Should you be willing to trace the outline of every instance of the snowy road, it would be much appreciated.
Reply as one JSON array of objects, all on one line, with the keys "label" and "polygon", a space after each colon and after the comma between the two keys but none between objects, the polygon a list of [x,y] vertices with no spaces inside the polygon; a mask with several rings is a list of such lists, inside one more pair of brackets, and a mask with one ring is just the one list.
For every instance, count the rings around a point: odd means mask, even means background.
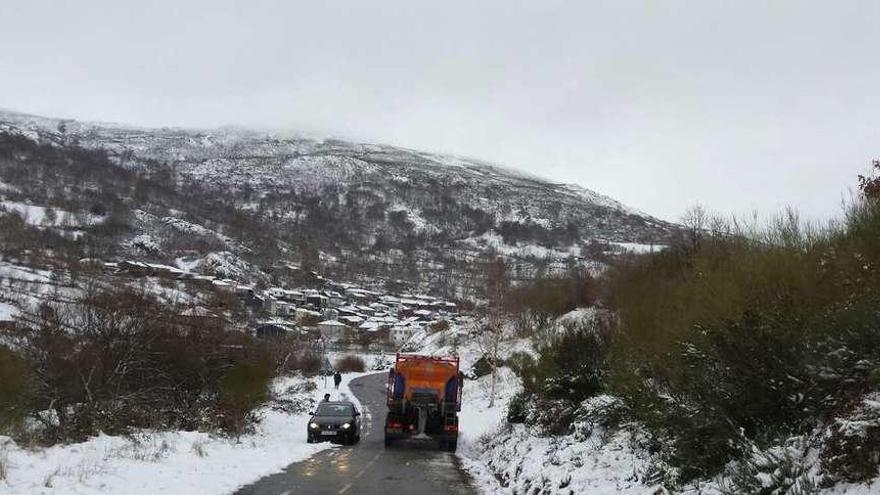
[{"label": "snowy road", "polygon": [[404,493],[443,494],[469,494],[476,493],[454,455],[439,451],[435,444],[400,443],[389,449],[384,448],[383,426],[385,415],[385,372],[358,378],[351,382],[350,388],[360,402],[364,413],[364,427],[360,444],[353,446],[344,446],[321,452],[305,461],[290,465],[283,472],[266,477],[239,490],[238,495],[371,494]]}]

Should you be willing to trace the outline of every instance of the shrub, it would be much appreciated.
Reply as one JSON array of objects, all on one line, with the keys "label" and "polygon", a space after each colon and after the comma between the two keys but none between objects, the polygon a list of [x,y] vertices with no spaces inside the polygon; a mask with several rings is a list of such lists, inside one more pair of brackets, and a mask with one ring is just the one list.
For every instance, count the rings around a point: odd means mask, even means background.
[{"label": "shrub", "polygon": [[322,365],[321,356],[313,352],[305,352],[297,357],[295,363],[295,369],[307,376],[312,376],[320,372]]},{"label": "shrub", "polygon": [[773,223],[767,231],[757,231],[734,223],[714,222],[710,232],[699,228],[690,240],[654,256],[626,261],[613,268],[608,299],[618,318],[611,350],[613,367],[609,381],[612,393],[625,399],[633,419],[641,421],[664,449],[663,455],[681,482],[717,475],[727,463],[744,455],[754,441],[764,446],[784,435],[808,432],[831,413],[875,386],[870,371],[880,364],[880,340],[876,308],[880,306],[880,272],[872,268],[880,262],[880,208],[861,205],[854,207],[844,227],[820,232],[804,227],[793,212]]},{"label": "shrub", "polygon": [[836,419],[831,428],[822,457],[822,462],[829,481],[843,481],[858,483],[871,480],[877,476],[880,465],[880,405],[875,400],[878,394],[873,394],[870,398],[864,401],[852,412],[845,417]]},{"label": "shrub", "polygon": [[354,355],[346,355],[335,362],[335,369],[340,372],[364,372],[366,369],[366,364],[361,357]]},{"label": "shrub", "polygon": [[268,397],[268,387],[273,376],[273,365],[267,357],[259,357],[251,360],[237,363],[225,373],[220,382],[220,425],[226,432],[239,433],[245,431],[246,427],[256,420],[251,416],[256,408],[265,402]]},{"label": "shrub", "polygon": [[[241,431],[255,418],[249,413],[264,397],[273,366],[254,339],[239,332],[227,330],[220,321],[180,319],[175,310],[151,298],[125,289],[109,290],[90,289],[76,302],[45,304],[32,316],[3,337],[12,343],[31,373],[38,377],[31,391],[31,415],[43,424],[43,434],[45,442],[78,441],[97,433],[123,434],[140,428]],[[40,411],[52,410],[51,421]]]},{"label": "shrub", "polygon": [[27,412],[29,395],[28,370],[26,364],[23,359],[8,349],[0,346],[0,433],[18,424],[25,416]]},{"label": "shrub", "polygon": [[817,493],[818,487],[815,479],[811,476],[808,466],[803,457],[804,445],[794,445],[790,446],[779,447],[762,451],[754,449],[750,457],[732,466],[727,472],[721,485],[721,492],[725,495],[751,494],[762,495],[784,494],[791,495],[807,495]]},{"label": "shrub", "polygon": [[510,313],[519,315],[527,320],[529,324],[519,328],[521,332],[529,328],[533,329],[546,325],[553,319],[579,307],[587,307],[592,306],[597,302],[599,291],[599,284],[584,270],[571,270],[563,275],[552,277],[540,277],[526,284],[520,285],[510,289],[504,298],[503,304],[505,309]]},{"label": "shrub", "polygon": [[528,408],[531,398],[529,394],[523,391],[520,391],[513,396],[508,403],[508,407],[506,417],[508,423],[515,424],[525,423],[527,419]]},{"label": "shrub", "polygon": [[537,360],[526,354],[516,353],[509,358],[508,363],[523,382],[523,392],[516,398],[520,402],[512,409],[514,421],[524,419],[526,423],[540,427],[544,434],[561,434],[571,432],[577,411],[582,402],[597,395],[604,390],[607,367],[608,333],[598,321],[596,326],[586,326],[560,334],[547,346],[542,349]]},{"label": "shrub", "polygon": [[491,359],[487,355],[483,355],[474,363],[471,369],[471,374],[473,379],[477,379],[491,374],[493,368]]}]

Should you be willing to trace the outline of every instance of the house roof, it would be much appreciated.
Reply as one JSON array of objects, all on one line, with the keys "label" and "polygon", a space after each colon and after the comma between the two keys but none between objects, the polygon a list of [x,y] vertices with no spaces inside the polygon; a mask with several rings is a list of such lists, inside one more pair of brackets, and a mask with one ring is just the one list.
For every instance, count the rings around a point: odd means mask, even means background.
[{"label": "house roof", "polygon": [[348,325],[337,320],[325,320],[327,321],[322,321],[318,323],[319,326],[330,327],[347,327]]}]

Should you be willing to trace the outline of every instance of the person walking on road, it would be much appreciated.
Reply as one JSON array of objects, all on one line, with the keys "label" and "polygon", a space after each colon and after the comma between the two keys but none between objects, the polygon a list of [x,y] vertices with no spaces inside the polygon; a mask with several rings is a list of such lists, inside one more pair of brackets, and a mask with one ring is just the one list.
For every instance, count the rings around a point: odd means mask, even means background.
[{"label": "person walking on road", "polygon": [[338,390],[340,384],[342,380],[341,372],[337,371],[336,371],[333,378],[335,387]]}]

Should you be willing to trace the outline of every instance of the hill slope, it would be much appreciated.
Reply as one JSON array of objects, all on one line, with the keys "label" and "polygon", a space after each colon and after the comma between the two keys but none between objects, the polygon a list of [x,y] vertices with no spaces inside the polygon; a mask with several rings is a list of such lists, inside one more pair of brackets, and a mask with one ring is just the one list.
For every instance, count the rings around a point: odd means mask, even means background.
[{"label": "hill slope", "polygon": [[[0,177],[6,187],[6,200],[29,202],[42,206],[87,207],[102,214],[115,202],[124,232],[113,241],[125,254],[168,258],[210,251],[229,251],[241,256],[248,252],[262,263],[284,258],[358,274],[423,280],[427,271],[437,272],[466,266],[485,255],[501,254],[520,266],[521,276],[528,276],[540,267],[557,266],[601,254],[609,241],[619,243],[664,244],[676,227],[623,206],[612,199],[581,187],[554,183],[477,161],[386,146],[280,136],[233,129],[202,130],[148,129],[43,118],[0,111],[0,128],[9,149]],[[129,186],[93,184],[79,192],[69,190],[69,182],[78,180],[61,167],[41,181],[56,180],[55,192],[46,196],[40,180],[24,181],[15,170],[23,165],[20,147],[36,146],[54,153],[76,153],[83,161],[102,161],[100,168],[116,167],[113,174],[129,176]],[[99,196],[108,196],[96,204],[87,204]]]}]

